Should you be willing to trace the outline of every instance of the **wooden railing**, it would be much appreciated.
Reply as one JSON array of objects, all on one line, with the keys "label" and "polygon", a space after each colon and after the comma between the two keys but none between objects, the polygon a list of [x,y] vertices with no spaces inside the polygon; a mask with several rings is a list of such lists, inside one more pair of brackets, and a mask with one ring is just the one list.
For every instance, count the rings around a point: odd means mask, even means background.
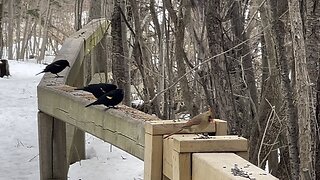
[{"label": "wooden railing", "polygon": [[[220,155],[215,152],[223,153],[220,157],[234,157],[233,152],[245,159],[237,158],[234,163],[247,163],[247,139],[227,135],[227,125],[225,121],[216,120],[215,126],[206,129],[205,132],[214,132],[216,136],[206,140],[194,139],[195,135],[182,135],[190,132],[182,131],[180,135],[175,135],[165,140],[162,135],[171,133],[183,125],[185,121],[176,122],[171,120],[161,120],[154,116],[149,115],[121,104],[118,109],[110,109],[106,111],[103,106],[84,107],[95,99],[91,94],[80,91],[74,91],[75,87],[81,87],[93,81],[95,74],[100,73],[100,68],[104,60],[96,58],[102,48],[98,48],[100,40],[109,32],[110,23],[104,19],[96,19],[74,34],[66,39],[55,59],[67,59],[72,66],[62,72],[63,78],[56,78],[53,74],[46,73],[38,86],[38,121],[40,172],[40,179],[67,179],[69,164],[84,158],[85,154],[84,132],[89,133],[103,140],[112,144],[144,161],[144,180],[164,180],[168,179],[177,180],[203,180],[202,170],[203,166],[208,169],[222,179],[232,179],[229,172],[222,170],[215,166],[213,162],[207,160],[208,153],[215,157]],[[264,172],[260,169],[252,168],[254,172]],[[272,175],[264,175],[271,180]],[[198,130],[191,133],[200,133]]]}]

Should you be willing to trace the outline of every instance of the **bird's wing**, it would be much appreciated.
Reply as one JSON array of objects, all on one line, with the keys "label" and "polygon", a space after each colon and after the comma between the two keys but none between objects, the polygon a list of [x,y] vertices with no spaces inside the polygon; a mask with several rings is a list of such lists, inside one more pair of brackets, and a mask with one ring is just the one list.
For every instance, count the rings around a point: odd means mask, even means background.
[{"label": "bird's wing", "polygon": [[201,124],[201,120],[202,122],[201,118],[194,118],[192,119],[187,122],[186,123],[183,127],[190,127],[194,125],[198,125]]},{"label": "bird's wing", "polygon": [[106,93],[105,89],[104,91],[103,88],[100,87],[100,90],[104,93]]},{"label": "bird's wing", "polygon": [[62,65],[60,64],[52,64],[53,66],[60,67]]}]

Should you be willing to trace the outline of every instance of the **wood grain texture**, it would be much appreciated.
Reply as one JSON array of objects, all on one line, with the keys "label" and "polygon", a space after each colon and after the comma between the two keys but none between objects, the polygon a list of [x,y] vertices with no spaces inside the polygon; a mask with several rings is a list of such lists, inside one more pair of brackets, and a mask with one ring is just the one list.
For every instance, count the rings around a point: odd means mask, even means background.
[{"label": "wood grain texture", "polygon": [[50,179],[67,179],[68,165],[67,166],[66,139],[66,127],[65,123],[46,114],[39,111],[38,116],[38,127],[39,133],[38,131],[39,141],[39,155],[40,177],[41,180]]},{"label": "wood grain texture", "polygon": [[146,132],[145,137],[144,166],[144,180],[161,180],[163,175],[162,174],[162,151],[163,149],[162,136],[154,136],[147,133]]},{"label": "wood grain texture", "polygon": [[176,180],[191,180],[191,153],[181,153],[174,151],[172,153],[172,159],[173,175],[172,173],[173,178],[171,179]]},{"label": "wood grain texture", "polygon": [[63,86],[38,87],[38,108],[42,111],[52,116],[77,127],[82,130],[98,137],[143,160],[144,152],[144,138],[145,134],[144,127],[146,121],[153,120],[153,121],[159,119],[154,116],[148,115],[135,109],[122,105],[117,109],[107,109],[103,106],[97,106],[85,108],[85,105],[90,103],[94,98],[86,98],[85,94],[77,91],[73,91],[74,87],[66,86]]},{"label": "wood grain texture", "polygon": [[174,141],[173,142],[173,149],[177,151],[178,152],[230,152],[247,151],[247,141],[245,138],[236,136],[211,136],[210,139],[194,139],[196,138],[200,138],[196,135],[191,135],[187,136],[181,135],[173,135],[172,137]]},{"label": "wood grain texture", "polygon": [[234,168],[235,164],[237,164],[238,168],[243,168],[241,169],[251,175],[249,176],[258,180],[276,180],[277,178],[268,173],[233,153],[192,153],[192,180],[201,180],[208,179],[208,177],[221,180],[244,180],[249,179],[242,177],[238,176],[234,176],[231,172],[231,168]]},{"label": "wood grain texture", "polygon": [[[150,134],[156,135],[160,135],[169,134],[178,130],[182,128],[182,126],[184,126],[186,122],[189,122],[186,120],[161,120],[159,121],[151,121],[146,124],[146,132]],[[212,132],[216,132],[216,125],[212,124],[214,125],[209,125],[206,129],[202,130],[195,130],[191,132],[187,129],[185,129],[178,133],[193,133]]]}]

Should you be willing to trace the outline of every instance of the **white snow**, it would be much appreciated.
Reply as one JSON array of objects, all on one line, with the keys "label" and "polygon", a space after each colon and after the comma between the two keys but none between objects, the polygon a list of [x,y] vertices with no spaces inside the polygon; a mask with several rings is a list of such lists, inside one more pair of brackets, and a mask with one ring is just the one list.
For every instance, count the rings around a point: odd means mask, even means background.
[{"label": "white snow", "polygon": [[[36,88],[42,76],[42,75],[35,76],[35,74],[43,70],[44,65],[35,64],[34,61],[16,61],[10,60],[9,62],[11,77],[0,78],[0,161],[0,180],[20,179],[23,180],[34,180],[39,179],[39,168],[37,122],[37,103]],[[87,159],[76,163],[70,166],[69,170],[68,179],[73,180],[136,180],[143,179],[143,162],[121,150],[114,147],[110,148],[110,144],[104,142],[88,134],[86,136],[86,145]]]}]

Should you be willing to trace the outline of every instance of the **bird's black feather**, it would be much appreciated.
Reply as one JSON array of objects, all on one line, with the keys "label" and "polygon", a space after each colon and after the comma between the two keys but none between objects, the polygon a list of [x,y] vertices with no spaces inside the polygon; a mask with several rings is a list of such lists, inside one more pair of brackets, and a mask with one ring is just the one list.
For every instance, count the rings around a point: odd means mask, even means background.
[{"label": "bird's black feather", "polygon": [[70,65],[68,61],[66,60],[58,60],[46,66],[44,70],[37,74],[35,75],[38,75],[42,73],[49,72],[53,74],[56,74],[58,78],[60,76],[57,74],[64,70],[67,66],[70,67]]},{"label": "bird's black feather", "polygon": [[74,90],[81,90],[86,91],[91,93],[97,98],[98,98],[104,94],[116,89],[117,89],[117,86],[113,84],[101,83],[97,84],[91,84],[82,88],[78,88]]},{"label": "bird's black feather", "polygon": [[104,105],[108,107],[113,107],[117,105],[122,101],[124,97],[124,93],[122,89],[116,89],[111,91],[107,93],[106,93],[98,98],[96,101],[85,106],[86,107],[88,107],[94,105]]}]

